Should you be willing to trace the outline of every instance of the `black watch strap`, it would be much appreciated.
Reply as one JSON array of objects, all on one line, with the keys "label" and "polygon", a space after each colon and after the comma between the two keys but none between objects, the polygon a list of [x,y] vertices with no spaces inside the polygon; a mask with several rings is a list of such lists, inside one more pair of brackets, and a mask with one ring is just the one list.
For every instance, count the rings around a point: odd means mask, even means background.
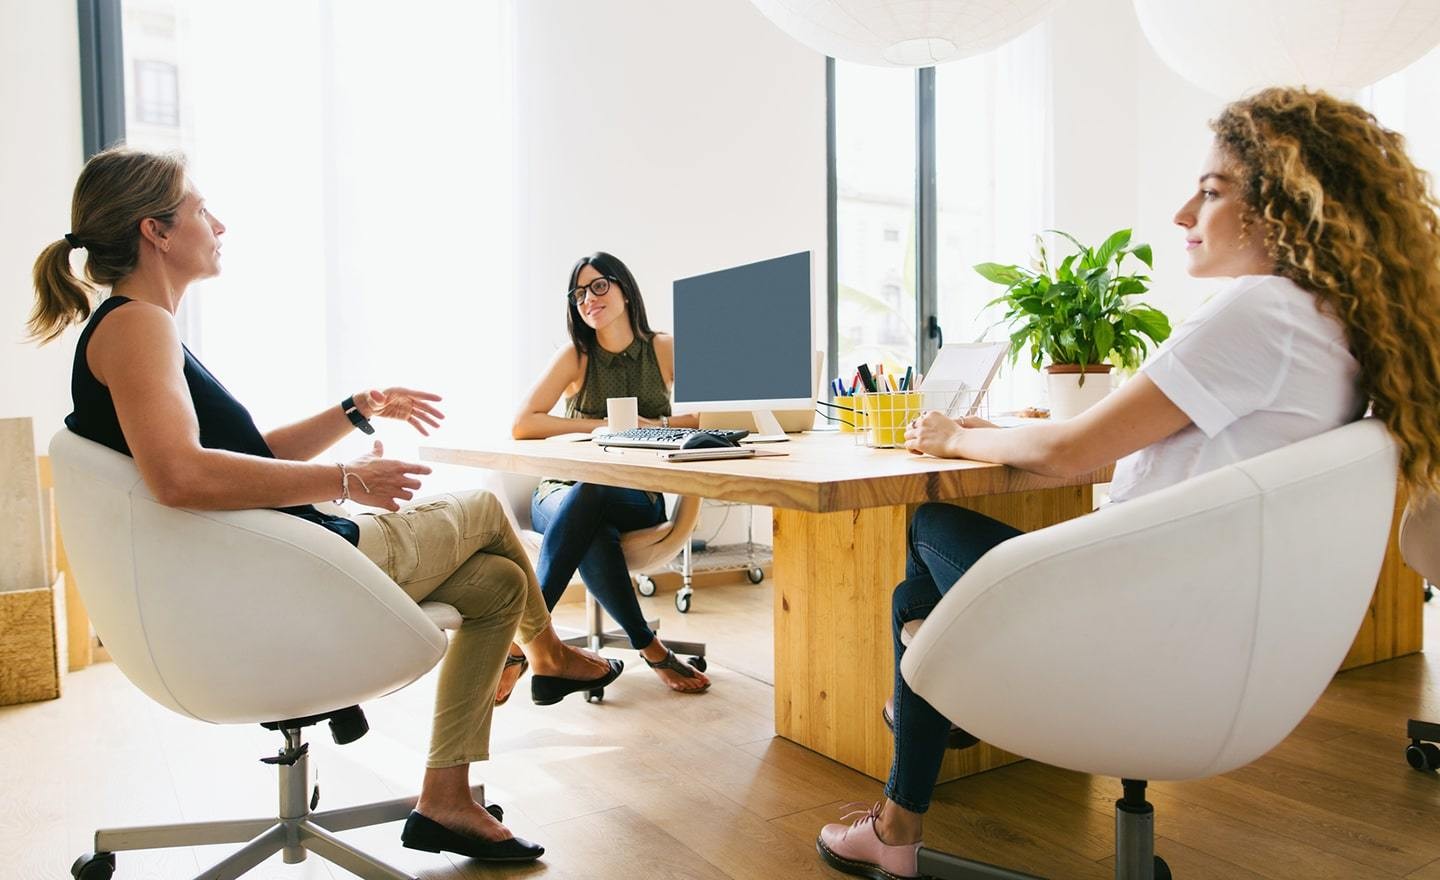
[{"label": "black watch strap", "polygon": [[375,428],[361,413],[355,403],[353,395],[341,402],[342,410],[352,424],[366,434],[374,434]]}]

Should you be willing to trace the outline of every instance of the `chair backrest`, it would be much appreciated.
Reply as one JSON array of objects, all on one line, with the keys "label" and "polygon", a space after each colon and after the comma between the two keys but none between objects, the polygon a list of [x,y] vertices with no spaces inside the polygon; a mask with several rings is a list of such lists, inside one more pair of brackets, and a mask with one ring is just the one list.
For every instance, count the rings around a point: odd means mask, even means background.
[{"label": "chair backrest", "polygon": [[1382,424],[1370,418],[1101,511],[1007,541],[988,553],[950,590],[918,631],[901,665],[907,681],[936,708],[979,737],[1019,754],[1089,773],[1150,779],[1183,779],[1219,773],[1256,759],[1290,733],[1317,699],[1348,651],[1374,590],[1393,516],[1398,451]]},{"label": "chair backrest", "polygon": [[389,578],[344,539],[303,520],[271,510],[193,511],[167,507],[154,500],[130,458],[62,429],[50,443],[58,510],[77,584],[99,637],[122,672],[153,699],[180,713],[217,724],[268,721],[322,713],[388,693],[418,678],[442,657],[447,644],[444,634]]}]

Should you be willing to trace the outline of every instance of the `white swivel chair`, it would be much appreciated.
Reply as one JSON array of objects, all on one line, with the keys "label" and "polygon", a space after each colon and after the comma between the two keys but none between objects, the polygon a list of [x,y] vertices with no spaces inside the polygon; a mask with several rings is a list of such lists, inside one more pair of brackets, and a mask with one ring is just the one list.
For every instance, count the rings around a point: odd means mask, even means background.
[{"label": "white swivel chair", "polygon": [[314,853],[368,880],[403,880],[413,877],[343,842],[334,833],[406,818],[416,797],[314,813],[319,791],[312,792],[303,727],[328,719],[337,742],[350,742],[368,729],[357,704],[402,688],[433,668],[448,647],[444,629],[459,628],[460,616],[453,607],[435,602],[416,606],[383,572],[342,538],[291,516],[271,510],[208,512],[174,509],[158,503],[145,486],[132,459],[64,430],[50,442],[60,517],[73,570],[96,631],[119,669],[148,696],[179,714],[214,724],[262,724],[283,734],[284,748],[264,762],[276,765],[280,779],[277,817],[97,830],[93,852],[80,857],[71,872],[79,880],[106,880],[114,872],[116,851],[243,842],[244,846],[200,877],[235,879],[277,852],[290,864]]},{"label": "white swivel chair", "polygon": [[[902,663],[902,675],[918,694],[973,735],[1006,750],[1056,766],[1124,780],[1116,815],[1116,878],[1134,880],[1169,876],[1169,869],[1153,852],[1153,810],[1144,798],[1146,780],[1185,780],[1224,773],[1261,757],[1290,733],[1315,703],[1348,651],[1373,593],[1392,521],[1398,459],[1395,446],[1380,421],[1367,419],[1131,501],[1005,542],[987,554],[949,591],[914,635]],[[921,848],[919,870],[939,878],[1020,878],[1028,875]]]},{"label": "white swivel chair", "polygon": [[[1426,601],[1430,600],[1434,584],[1440,581],[1440,500],[1433,496],[1411,500],[1405,509],[1399,531],[1399,547],[1405,562],[1425,579]],[[1407,762],[1416,770],[1432,772],[1440,768],[1440,724],[1411,718],[1407,724],[1407,735],[1410,740],[1405,752]]]},{"label": "white swivel chair", "polygon": [[[620,539],[628,570],[642,578],[669,562],[682,552],[688,552],[688,545],[697,523],[701,499],[693,496],[679,496],[669,519],[652,527],[623,533]],[[524,544],[533,564],[537,561],[543,536],[532,528],[530,517],[531,498],[540,481],[537,477],[492,471],[485,486],[502,500],[508,516]],[[603,609],[587,589],[585,594],[587,627],[583,632],[557,628],[566,644],[598,650],[610,646],[629,647],[629,639],[621,629],[605,630]],[[667,641],[666,645],[676,653],[694,655],[687,661],[701,671],[706,669],[705,644],[700,642]],[[603,700],[603,688],[588,692],[587,700]],[[646,620],[652,631],[659,632],[659,618]],[[683,589],[690,589],[690,579],[687,573]]]}]

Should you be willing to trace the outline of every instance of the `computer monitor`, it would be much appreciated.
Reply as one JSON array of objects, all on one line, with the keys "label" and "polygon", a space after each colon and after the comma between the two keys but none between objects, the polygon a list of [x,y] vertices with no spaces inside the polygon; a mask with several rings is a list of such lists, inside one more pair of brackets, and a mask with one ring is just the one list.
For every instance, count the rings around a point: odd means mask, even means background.
[{"label": "computer monitor", "polygon": [[752,410],[760,436],[783,439],[783,432],[771,411],[814,407],[814,387],[811,253],[807,251],[674,281],[673,290],[675,353],[674,401],[677,410],[698,412]]}]

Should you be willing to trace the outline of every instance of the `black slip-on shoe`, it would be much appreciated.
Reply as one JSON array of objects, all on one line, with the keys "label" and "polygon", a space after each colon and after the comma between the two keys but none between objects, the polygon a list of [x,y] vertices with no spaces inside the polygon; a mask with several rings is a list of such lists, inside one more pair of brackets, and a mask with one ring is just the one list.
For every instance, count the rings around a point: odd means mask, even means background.
[{"label": "black slip-on shoe", "polygon": [[500,841],[491,841],[454,831],[412,810],[406,821],[402,834],[402,844],[408,848],[436,853],[444,851],[483,861],[496,862],[528,862],[536,860],[545,852],[544,847],[521,838],[513,837]]},{"label": "black slip-on shoe", "polygon": [[557,676],[531,675],[531,694],[533,703],[544,706],[557,703],[566,696],[575,692],[600,690],[618,678],[624,667],[623,661],[612,659],[606,659],[611,671],[595,679],[574,679]]}]

